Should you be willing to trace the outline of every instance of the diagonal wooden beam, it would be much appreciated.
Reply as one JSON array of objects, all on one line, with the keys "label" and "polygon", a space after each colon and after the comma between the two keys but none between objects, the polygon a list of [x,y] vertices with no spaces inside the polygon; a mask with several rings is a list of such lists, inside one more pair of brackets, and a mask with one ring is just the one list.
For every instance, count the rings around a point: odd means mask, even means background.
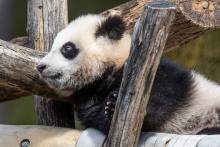
[{"label": "diagonal wooden beam", "polygon": [[136,147],[138,143],[141,130],[144,118],[146,114],[147,106],[150,95],[151,90],[156,73],[167,39],[172,24],[175,17],[175,7],[172,3],[166,2],[152,2],[147,5],[135,26],[132,38],[131,48],[130,55],[126,64],[124,71],[122,82],[119,93],[116,106],[114,115],[112,120],[109,134],[106,142],[105,147]]}]

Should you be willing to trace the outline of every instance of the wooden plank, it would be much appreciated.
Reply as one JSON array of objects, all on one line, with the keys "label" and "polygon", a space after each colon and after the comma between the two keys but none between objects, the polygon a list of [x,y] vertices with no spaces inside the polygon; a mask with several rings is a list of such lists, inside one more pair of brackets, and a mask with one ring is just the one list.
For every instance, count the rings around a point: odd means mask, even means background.
[{"label": "wooden plank", "polygon": [[131,52],[125,67],[124,72],[123,78],[121,86],[118,97],[114,115],[111,124],[110,130],[105,146],[108,147],[133,147],[137,146],[143,122],[146,111],[147,104],[149,99],[152,86],[155,74],[163,52],[170,28],[175,17],[175,7],[172,3],[166,2],[154,2],[147,4],[140,18],[136,24],[132,37]]},{"label": "wooden plank", "polygon": [[53,127],[39,126],[18,126],[4,125],[0,125],[0,146],[5,147],[75,147],[79,138],[81,131],[72,129],[60,128]]},{"label": "wooden plank", "polygon": [[[68,23],[67,0],[28,0],[28,7],[27,11],[28,15],[28,20],[27,31],[28,29],[30,43],[32,47],[40,51],[46,52],[49,51],[53,43],[53,41],[57,33],[65,27]],[[52,99],[45,99],[44,97],[36,96],[35,99],[35,108],[37,115],[38,124],[45,125],[54,126],[69,127],[73,128],[75,124],[74,121],[74,112],[73,105],[67,103],[56,101]]]}]

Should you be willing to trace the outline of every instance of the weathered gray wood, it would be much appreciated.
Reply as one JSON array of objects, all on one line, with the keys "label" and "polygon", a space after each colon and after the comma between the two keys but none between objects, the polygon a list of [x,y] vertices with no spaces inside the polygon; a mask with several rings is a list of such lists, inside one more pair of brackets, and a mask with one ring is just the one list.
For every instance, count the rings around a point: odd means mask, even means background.
[{"label": "weathered gray wood", "polygon": [[107,147],[133,147],[137,146],[143,122],[144,117],[146,113],[146,109],[150,94],[155,74],[161,57],[163,52],[170,28],[175,17],[175,8],[173,4],[168,2],[155,2],[147,4],[140,18],[136,24],[132,37],[131,52],[124,70],[124,73],[122,82],[118,97],[114,115],[111,124],[109,135],[105,145]]},{"label": "weathered gray wood", "polygon": [[[16,86],[14,89],[12,86],[6,86],[7,82],[6,81],[5,85],[1,85],[4,83],[0,83],[0,101],[9,100],[12,99],[21,97],[25,96],[30,95],[30,92],[25,91],[21,89],[20,90],[20,86]],[[25,37],[20,37],[12,39],[10,42],[15,44],[27,47],[29,47],[29,44],[28,37],[24,36]],[[3,62],[2,60],[3,63],[7,63],[7,61]],[[0,58],[2,58],[1,56]],[[18,60],[20,60],[19,58]],[[1,99],[2,96],[2,100]]]},{"label": "weathered gray wood", "polygon": [[22,36],[22,37],[13,38],[10,42],[17,45],[21,46],[28,47],[30,48],[31,46],[29,40],[30,39],[26,36]]},{"label": "weathered gray wood", "polygon": [[[67,0],[53,0],[55,1],[47,0],[28,0],[28,20],[27,31],[28,29],[30,43],[32,47],[37,49],[40,51],[49,51],[53,43],[53,41],[57,33],[66,26],[68,22],[67,5]],[[37,95],[35,99],[36,102],[35,106],[36,113],[37,111],[38,124],[53,126],[70,127],[74,127],[74,114],[73,105],[62,102],[51,100],[53,99],[46,99]]]},{"label": "weathered gray wood", "polygon": [[[9,43],[0,40],[0,62],[1,60],[0,67],[0,87],[1,87],[0,93],[0,97],[1,101],[7,100],[7,95],[14,96],[22,94],[20,95],[26,95],[36,93],[41,94],[48,93],[45,95],[50,95],[51,92],[42,87],[46,86],[44,82],[39,79],[37,71],[35,70],[36,64],[45,54],[29,49]],[[8,93],[1,88],[3,88],[7,87],[13,89],[20,93]],[[14,97],[10,97],[11,100]],[[40,89],[41,92],[39,93],[39,89]],[[30,87],[31,84],[31,89]]]},{"label": "weathered gray wood", "polygon": [[17,96],[24,96],[36,94],[49,97],[52,98],[58,99],[62,101],[66,101],[70,102],[71,101],[67,98],[62,98],[57,95],[53,90],[48,87],[46,83],[40,79],[38,73],[36,69],[37,62],[44,56],[45,56],[45,53],[44,53],[24,47],[12,44],[5,41],[0,40],[0,75],[0,101],[4,101],[14,99],[19,97]]}]

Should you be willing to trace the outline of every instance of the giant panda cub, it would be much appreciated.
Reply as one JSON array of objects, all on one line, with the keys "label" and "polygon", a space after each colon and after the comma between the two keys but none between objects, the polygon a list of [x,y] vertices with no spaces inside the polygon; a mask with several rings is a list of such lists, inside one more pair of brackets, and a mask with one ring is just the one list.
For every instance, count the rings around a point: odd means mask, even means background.
[{"label": "giant panda cub", "polygon": [[[56,36],[51,50],[40,62],[37,67],[41,77],[54,91],[63,96],[72,96],[77,108],[78,117],[86,127],[92,127],[100,130],[105,133],[108,133],[122,77],[123,67],[129,54],[131,39],[130,34],[125,32],[125,24],[119,16],[84,15],[79,17],[72,22]],[[160,63],[152,90],[150,100],[142,129],[142,131],[154,131],[170,133],[187,134],[198,134],[210,128],[216,128],[220,127],[220,86],[201,75],[193,71],[186,70],[171,62],[163,58]]]}]

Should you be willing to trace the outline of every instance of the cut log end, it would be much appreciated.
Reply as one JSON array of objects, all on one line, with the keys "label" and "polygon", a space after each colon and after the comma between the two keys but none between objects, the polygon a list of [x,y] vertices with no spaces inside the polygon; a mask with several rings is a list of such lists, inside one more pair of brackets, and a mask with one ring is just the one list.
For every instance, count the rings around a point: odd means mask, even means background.
[{"label": "cut log end", "polygon": [[219,2],[214,0],[189,0],[187,1],[181,2],[177,2],[178,5],[179,3],[179,9],[189,20],[193,20],[193,23],[197,24],[202,27],[210,28],[220,27],[220,20],[219,11],[220,13],[219,6]]}]

